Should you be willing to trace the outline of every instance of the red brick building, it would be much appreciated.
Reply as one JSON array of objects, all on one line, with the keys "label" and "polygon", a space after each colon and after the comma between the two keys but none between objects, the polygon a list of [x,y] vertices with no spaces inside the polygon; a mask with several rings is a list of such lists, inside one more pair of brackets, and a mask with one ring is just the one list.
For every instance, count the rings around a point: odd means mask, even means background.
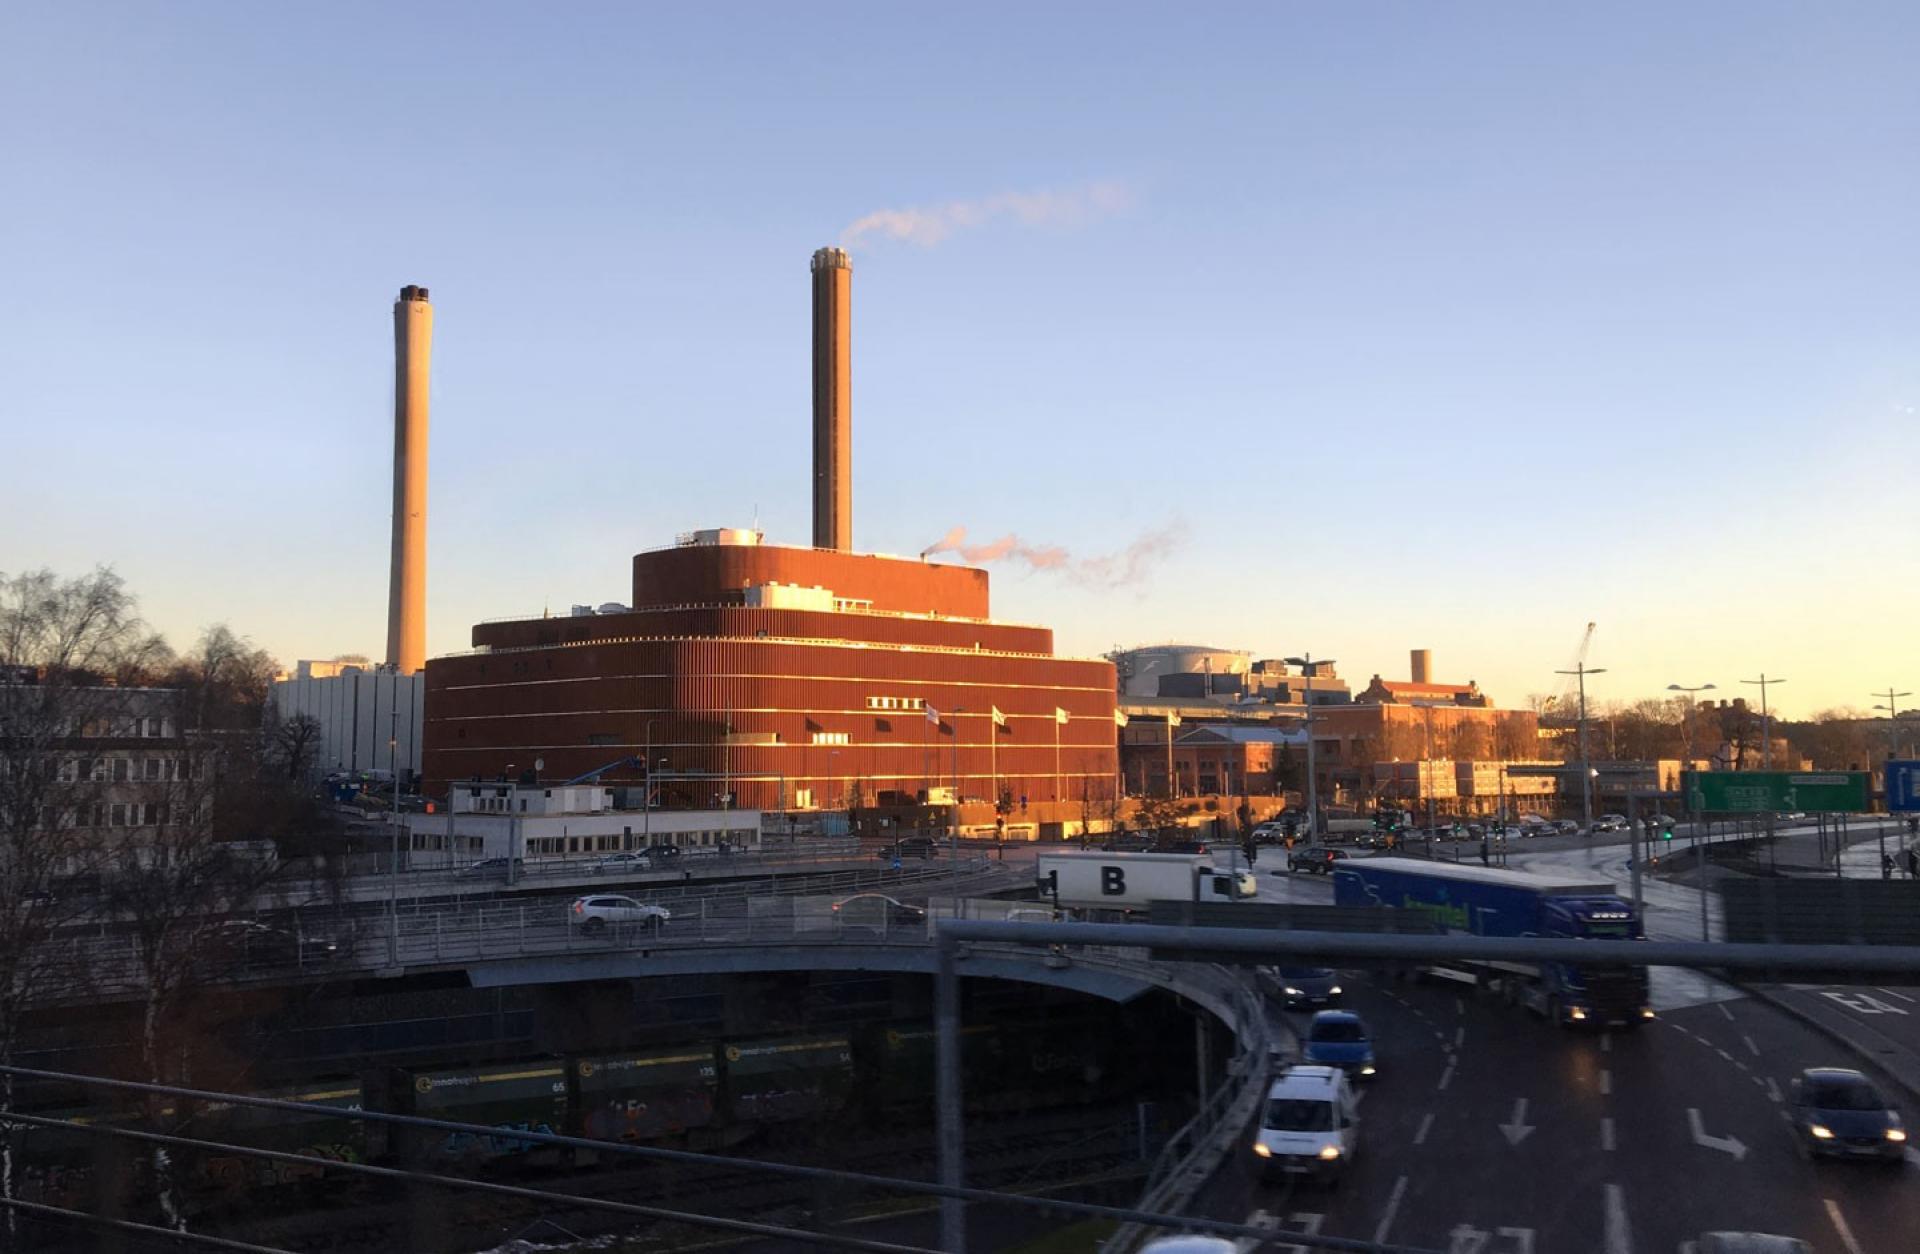
[{"label": "red brick building", "polygon": [[[764,545],[756,532],[708,531],[633,558],[632,607],[477,625],[471,653],[429,660],[422,774],[435,794],[455,780],[525,774],[542,760],[541,780],[567,780],[627,758],[652,760],[666,804],[708,804],[730,790],[739,805],[769,809],[823,807],[953,789],[959,798],[988,801],[1003,791],[1031,817],[1048,817],[1054,801],[1080,803],[1091,788],[1110,792],[1116,774],[1114,667],[1107,661],[1055,658],[1050,629],[990,621],[986,571],[919,560]],[[639,783],[644,773],[634,762],[599,776],[604,784]]]}]

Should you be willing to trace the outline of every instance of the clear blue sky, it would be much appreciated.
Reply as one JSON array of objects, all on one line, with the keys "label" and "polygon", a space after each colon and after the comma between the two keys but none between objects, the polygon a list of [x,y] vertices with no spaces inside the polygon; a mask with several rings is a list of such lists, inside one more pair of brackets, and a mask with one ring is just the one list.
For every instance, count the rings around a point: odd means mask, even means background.
[{"label": "clear blue sky", "polygon": [[1433,647],[1442,679],[1474,678],[1505,703],[1551,688],[1591,618],[1602,699],[1778,672],[1789,711],[1857,703],[1888,682],[1918,689],[1914,447],[1920,394],[1918,10],[1914,5],[1737,3],[1120,6],[10,4],[0,16],[0,569],[117,567],[176,642],[221,619],[286,659],[383,649],[390,494],[391,301],[402,283],[428,284],[436,305],[430,552],[430,650],[462,648],[472,620],[627,597],[627,556],[695,526],[763,524],[776,542],[808,539],[808,253],[879,210],[918,210],[939,241],[861,231],[855,247],[855,537],[860,548],[914,553],[956,525],[1098,558],[1170,526],[1185,539],[1141,578],[1118,587],[1004,566],[994,582],[998,615],[1052,624],[1068,652],[1181,638],[1257,651],[1333,654],[1350,677],[1404,676],[1408,646]]}]

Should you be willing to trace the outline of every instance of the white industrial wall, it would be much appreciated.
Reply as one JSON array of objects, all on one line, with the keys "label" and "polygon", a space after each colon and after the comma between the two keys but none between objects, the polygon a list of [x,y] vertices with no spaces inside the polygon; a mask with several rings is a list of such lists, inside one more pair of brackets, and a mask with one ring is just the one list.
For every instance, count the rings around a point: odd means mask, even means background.
[{"label": "white industrial wall", "polygon": [[283,722],[297,714],[308,714],[320,724],[321,736],[314,762],[318,771],[388,770],[391,765],[388,743],[390,736],[396,741],[392,756],[401,770],[420,771],[424,715],[425,671],[406,676],[381,670],[352,672],[323,678],[294,678],[274,683],[270,699]]}]

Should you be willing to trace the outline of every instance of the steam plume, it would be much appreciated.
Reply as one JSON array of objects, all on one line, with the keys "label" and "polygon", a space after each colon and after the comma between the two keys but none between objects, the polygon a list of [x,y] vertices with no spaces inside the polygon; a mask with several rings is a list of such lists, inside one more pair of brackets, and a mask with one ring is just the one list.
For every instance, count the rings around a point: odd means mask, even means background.
[{"label": "steam plume", "polygon": [[1083,585],[1107,587],[1131,584],[1147,576],[1158,562],[1172,554],[1185,539],[1185,527],[1177,522],[1143,534],[1120,552],[1076,559],[1058,545],[1039,546],[1027,544],[1011,533],[986,544],[967,545],[965,527],[956,526],[919,554],[923,559],[942,552],[954,552],[968,563],[986,563],[1012,559],[1033,570],[1055,572]]},{"label": "steam plume", "polygon": [[1132,201],[1129,189],[1118,181],[1100,181],[1074,187],[1024,192],[1008,192],[974,200],[915,207],[880,209],[857,219],[842,231],[842,244],[850,249],[874,237],[931,248],[958,231],[980,226],[998,218],[1011,217],[1027,225],[1074,226],[1121,211]]}]

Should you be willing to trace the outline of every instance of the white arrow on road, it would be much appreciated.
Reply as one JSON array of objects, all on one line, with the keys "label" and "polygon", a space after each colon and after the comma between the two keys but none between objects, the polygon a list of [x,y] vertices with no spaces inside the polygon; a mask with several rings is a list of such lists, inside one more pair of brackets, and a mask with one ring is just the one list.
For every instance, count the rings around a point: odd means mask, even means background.
[{"label": "white arrow on road", "polygon": [[1697,1108],[1688,1108],[1690,1128],[1694,1142],[1700,1146],[1717,1150],[1730,1155],[1737,1161],[1743,1161],[1748,1151],[1747,1147],[1734,1136],[1716,1137],[1710,1136],[1705,1132],[1700,1114]]},{"label": "white arrow on road", "polygon": [[1529,1099],[1521,1098],[1516,1100],[1511,1118],[1509,1123],[1497,1125],[1503,1133],[1511,1146],[1518,1146],[1535,1128],[1525,1122]]}]

